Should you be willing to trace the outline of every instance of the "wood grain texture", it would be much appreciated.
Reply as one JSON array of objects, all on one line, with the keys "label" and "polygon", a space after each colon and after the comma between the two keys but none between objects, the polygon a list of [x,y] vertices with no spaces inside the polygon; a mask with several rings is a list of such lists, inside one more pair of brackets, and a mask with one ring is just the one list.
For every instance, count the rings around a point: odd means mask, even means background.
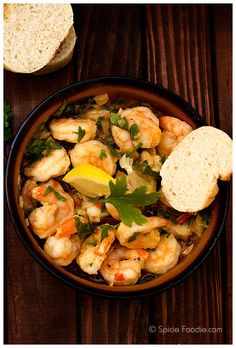
[{"label": "wood grain texture", "polygon": [[[218,7],[210,6],[210,10],[212,21],[213,31],[212,36],[212,40],[214,44],[215,52],[215,58],[214,62],[215,70],[215,85],[216,94],[215,98],[217,102],[215,105],[215,112],[217,113],[219,121],[219,127],[232,137],[232,5],[219,5]],[[229,194],[230,199],[227,219],[220,239],[221,247],[221,253],[222,257],[221,262],[223,280],[222,281],[224,285],[222,294],[225,305],[223,305],[225,342],[232,344],[232,262],[232,187],[230,187]]]},{"label": "wood grain texture", "polygon": [[[6,279],[5,289],[6,293],[7,328],[5,338],[5,342],[23,344],[30,343],[34,344],[43,343],[53,344],[60,343],[77,343],[76,308],[75,304],[76,298],[76,292],[60,282],[41,268],[25,249],[17,236],[11,223],[7,208],[6,210],[5,229],[6,251],[6,271],[5,275]],[[5,72],[5,98],[13,107],[14,116],[13,121],[13,133],[15,134],[19,126],[31,110],[40,102],[49,95],[73,81],[71,72],[72,70],[72,63],[59,72],[44,76],[39,76],[15,74],[9,72]]]},{"label": "wood grain texture", "polygon": [[[78,37],[73,59],[68,66],[57,72],[43,76],[22,75],[5,72],[5,98],[14,108],[14,134],[25,117],[39,102],[50,94],[69,83],[96,76],[128,76],[146,79],[169,88],[189,101],[206,118],[208,123],[219,126],[231,135],[232,126],[232,88],[231,71],[232,63],[231,40],[232,26],[231,28],[232,5],[104,5],[74,4],[73,8],[75,17],[75,29]],[[231,224],[232,212],[230,207],[225,228],[219,241],[207,260],[186,280],[174,288],[157,295],[138,300],[113,300],[92,296],[73,290],[55,279],[39,266],[22,246],[13,228],[7,210],[5,221],[6,261],[6,291],[5,322],[6,330],[5,343],[47,343],[112,344],[203,343],[231,343],[232,339],[232,228]],[[223,332],[193,332],[192,328],[219,328]],[[164,335],[160,329],[170,329]],[[179,328],[179,332],[172,331]]]}]

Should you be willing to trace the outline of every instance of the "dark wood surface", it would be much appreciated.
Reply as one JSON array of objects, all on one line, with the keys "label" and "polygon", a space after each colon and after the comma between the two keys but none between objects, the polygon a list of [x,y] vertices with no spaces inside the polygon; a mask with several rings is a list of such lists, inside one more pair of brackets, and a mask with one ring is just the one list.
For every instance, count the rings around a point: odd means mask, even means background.
[{"label": "dark wood surface", "polygon": [[[142,78],[163,85],[185,98],[207,119],[208,123],[218,127],[232,135],[232,40],[232,5],[96,5],[73,5],[75,20],[75,27],[78,37],[75,51],[72,61],[60,71],[41,77],[4,72],[5,98],[13,107],[14,113],[13,126],[14,134],[28,113],[47,96],[69,83],[96,76],[128,76]],[[232,343],[232,209],[230,204],[227,220],[218,243],[206,261],[186,280],[174,288],[155,296],[131,300],[114,300],[90,296],[72,289],[49,274],[29,255],[17,237],[6,208],[5,218],[5,343],[47,343],[52,344],[133,343]],[[169,329],[168,333],[160,333],[162,328]],[[197,332],[200,328],[206,328],[208,332]],[[208,328],[213,328],[216,332],[209,332]]]}]

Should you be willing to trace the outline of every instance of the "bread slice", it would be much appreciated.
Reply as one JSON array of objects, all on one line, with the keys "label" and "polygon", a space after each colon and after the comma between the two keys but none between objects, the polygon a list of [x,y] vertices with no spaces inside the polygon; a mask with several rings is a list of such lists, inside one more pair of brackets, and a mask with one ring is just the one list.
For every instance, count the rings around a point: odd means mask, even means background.
[{"label": "bread slice", "polygon": [[162,187],[162,191],[168,203],[175,209],[182,212],[196,212],[208,207],[215,197],[218,192],[217,179],[229,180],[232,173],[232,140],[226,133],[216,128],[209,126],[205,126],[197,129],[188,134],[176,147],[164,163],[160,172],[162,179],[161,183]]},{"label": "bread slice", "polygon": [[48,64],[41,69],[34,73],[36,75],[41,75],[53,72],[62,68],[67,64],[68,64],[72,57],[76,41],[76,35],[75,30],[73,25],[70,29],[68,34],[64,41],[61,44],[55,55]]},{"label": "bread slice", "polygon": [[4,67],[14,72],[25,73],[31,73],[40,69],[49,63],[54,56],[61,43],[66,37],[73,23],[73,12],[70,4],[41,4],[28,3],[24,4],[4,4]]}]

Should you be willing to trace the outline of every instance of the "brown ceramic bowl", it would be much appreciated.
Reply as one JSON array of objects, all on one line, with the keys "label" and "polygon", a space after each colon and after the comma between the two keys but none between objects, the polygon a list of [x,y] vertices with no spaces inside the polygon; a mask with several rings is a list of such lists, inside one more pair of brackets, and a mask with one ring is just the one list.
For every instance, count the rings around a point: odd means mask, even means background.
[{"label": "brown ceramic bowl", "polygon": [[195,128],[205,125],[205,121],[192,106],[180,97],[168,90],[160,86],[136,79],[116,77],[107,77],[105,78],[96,78],[76,83],[68,86],[50,96],[46,99],[30,113],[21,126],[12,144],[8,160],[6,175],[6,188],[7,200],[13,223],[17,232],[19,237],[30,252],[37,260],[42,265],[53,274],[68,284],[80,290],[83,290],[93,294],[114,297],[133,297],[153,294],[174,286],[178,283],[183,280],[199,266],[209,253],[215,244],[219,236],[225,219],[227,207],[227,184],[220,182],[220,190],[215,200],[211,206],[212,212],[212,216],[210,226],[206,229],[190,254],[184,258],[171,270],[167,273],[149,282],[130,286],[112,287],[102,284],[93,282],[71,273],[62,267],[55,265],[45,253],[32,233],[27,226],[18,203],[19,192],[18,181],[22,159],[26,147],[37,127],[58,109],[64,99],[71,103],[82,100],[93,95],[108,93],[143,102],[143,101],[153,106],[164,114],[176,116],[186,121]]}]

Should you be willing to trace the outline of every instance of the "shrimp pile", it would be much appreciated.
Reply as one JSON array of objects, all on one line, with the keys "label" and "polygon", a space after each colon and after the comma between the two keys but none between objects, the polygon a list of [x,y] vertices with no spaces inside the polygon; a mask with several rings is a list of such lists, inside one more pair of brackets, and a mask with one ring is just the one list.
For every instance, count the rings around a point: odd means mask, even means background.
[{"label": "shrimp pile", "polygon": [[46,257],[59,266],[66,267],[73,264],[91,280],[97,275],[107,286],[127,286],[141,283],[158,277],[175,267],[181,259],[190,253],[194,246],[195,240],[201,236],[207,226],[201,214],[188,214],[175,211],[169,207],[162,196],[158,202],[153,205],[138,206],[146,221],[139,224],[134,221],[128,224],[123,221],[122,213],[110,202],[94,201],[63,181],[63,176],[74,167],[84,163],[90,164],[100,169],[115,179],[125,177],[127,185],[127,193],[134,192],[144,187],[147,193],[157,192],[161,186],[160,170],[163,162],[186,135],[192,131],[192,127],[178,117],[161,115],[159,111],[135,102],[104,94],[92,97],[82,103],[64,105],[42,125],[37,130],[26,149],[21,168],[21,192],[19,201],[29,228],[43,247]]}]

